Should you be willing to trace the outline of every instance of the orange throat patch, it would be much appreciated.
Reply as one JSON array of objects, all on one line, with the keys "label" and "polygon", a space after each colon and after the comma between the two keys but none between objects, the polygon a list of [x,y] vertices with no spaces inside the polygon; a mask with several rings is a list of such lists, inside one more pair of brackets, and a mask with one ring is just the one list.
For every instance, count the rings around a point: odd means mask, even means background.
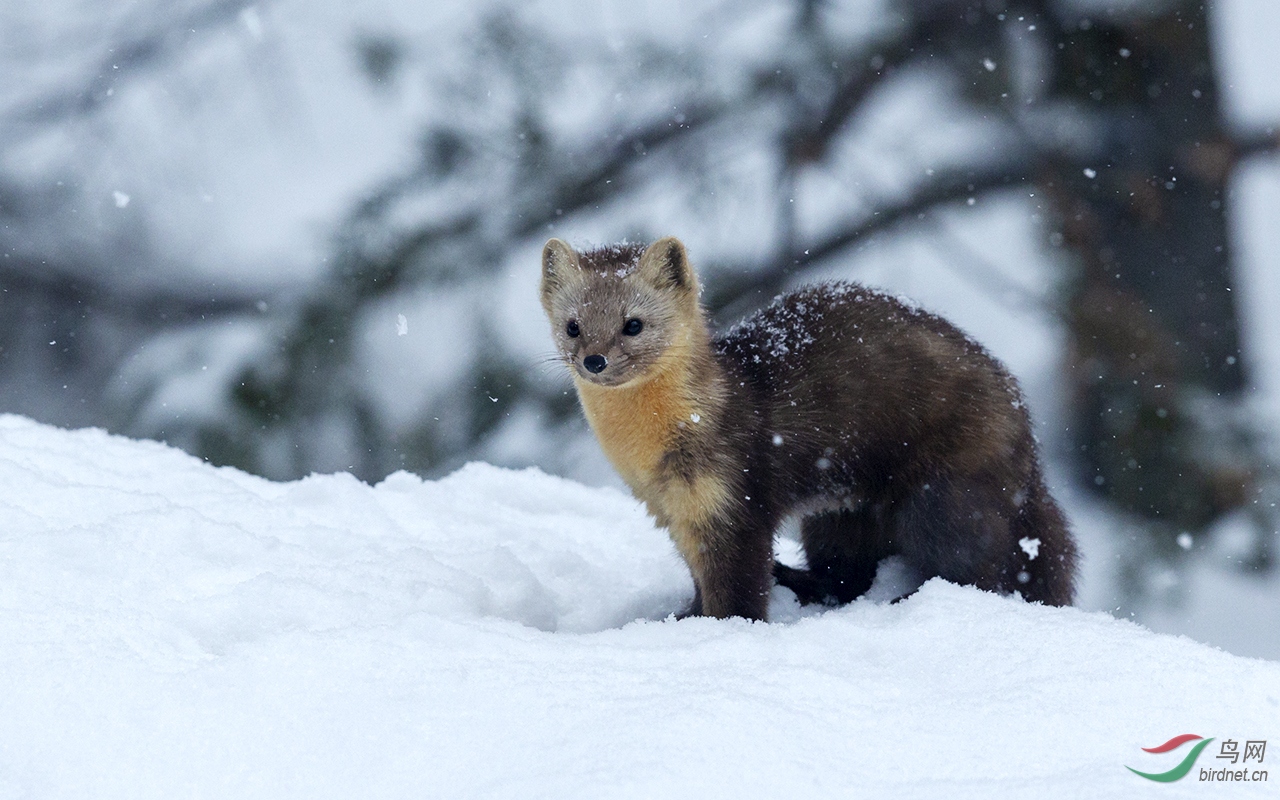
[{"label": "orange throat patch", "polygon": [[636,385],[629,384],[618,387],[602,387],[575,376],[575,383],[588,421],[609,460],[627,483],[637,492],[643,492],[655,479],[663,457],[670,447],[680,423],[689,424],[696,412],[678,368],[668,368]]}]

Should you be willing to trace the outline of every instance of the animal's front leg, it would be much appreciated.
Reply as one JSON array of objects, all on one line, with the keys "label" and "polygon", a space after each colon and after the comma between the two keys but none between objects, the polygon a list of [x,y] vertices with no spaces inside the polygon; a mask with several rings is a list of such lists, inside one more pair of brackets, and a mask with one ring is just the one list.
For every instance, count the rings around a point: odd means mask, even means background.
[{"label": "animal's front leg", "polygon": [[694,569],[694,575],[701,597],[703,615],[721,618],[738,617],[763,621],[767,620],[768,601],[772,582],[772,546],[770,533],[749,527],[734,529],[731,536],[709,537]]},{"label": "animal's front leg", "polygon": [[684,619],[690,617],[703,616],[703,604],[701,590],[697,585],[695,580],[695,594],[691,602],[683,611],[676,614],[676,619]]}]

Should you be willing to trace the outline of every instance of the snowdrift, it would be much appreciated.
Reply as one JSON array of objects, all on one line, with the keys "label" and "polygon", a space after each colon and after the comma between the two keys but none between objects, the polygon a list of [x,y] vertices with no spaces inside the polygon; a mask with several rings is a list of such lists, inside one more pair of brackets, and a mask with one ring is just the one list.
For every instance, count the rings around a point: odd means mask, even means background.
[{"label": "snowdrift", "polygon": [[[933,580],[898,605],[862,600],[841,609],[800,611],[786,590],[775,591],[771,624],[668,618],[693,592],[674,549],[630,497],[529,471],[515,472],[474,464],[436,483],[399,473],[373,488],[341,474],[279,484],[208,465],[161,444],[124,440],[93,430],[66,432],[7,415],[0,425],[0,797],[826,797],[965,797],[1274,796],[1280,772],[1280,663],[1242,658],[1094,613],[1034,606]],[[1124,767],[1158,774],[1179,764],[1191,746],[1156,755],[1142,752],[1185,732],[1225,740],[1268,740],[1269,781],[1210,787],[1197,780],[1199,767],[1221,769],[1216,740],[1181,782],[1152,783]]]}]

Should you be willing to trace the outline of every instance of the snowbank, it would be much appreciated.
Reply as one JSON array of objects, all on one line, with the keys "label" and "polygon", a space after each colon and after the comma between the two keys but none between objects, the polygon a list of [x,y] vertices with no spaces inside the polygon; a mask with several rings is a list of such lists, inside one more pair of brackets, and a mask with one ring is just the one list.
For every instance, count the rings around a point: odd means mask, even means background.
[{"label": "snowbank", "polygon": [[[98,431],[65,432],[6,415],[0,429],[0,797],[724,797],[731,796],[1006,797],[1201,796],[1195,772],[1174,785],[1147,782],[1124,767],[1159,773],[1176,765],[1190,748],[1159,756],[1141,752],[1179,734],[1269,741],[1280,751],[1280,664],[1232,655],[1097,614],[1033,606],[936,581],[896,606],[864,601],[823,613],[801,613],[784,589],[774,596],[774,623],[663,619],[691,595],[689,579],[671,546],[629,497],[532,472],[512,472],[476,464],[436,483],[397,473],[375,488],[338,474],[283,485],[208,465],[162,445],[114,438]],[[1269,751],[1270,782],[1230,786],[1233,795],[1274,795],[1280,757]],[[1201,766],[1222,766],[1211,743]]]}]

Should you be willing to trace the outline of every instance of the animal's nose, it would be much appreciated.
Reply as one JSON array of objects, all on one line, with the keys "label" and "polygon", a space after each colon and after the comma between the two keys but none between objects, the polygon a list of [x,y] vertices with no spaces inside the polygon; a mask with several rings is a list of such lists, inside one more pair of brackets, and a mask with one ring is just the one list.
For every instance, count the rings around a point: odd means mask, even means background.
[{"label": "animal's nose", "polygon": [[589,373],[597,374],[603,371],[607,366],[607,359],[601,355],[591,355],[584,358],[583,365]]}]

